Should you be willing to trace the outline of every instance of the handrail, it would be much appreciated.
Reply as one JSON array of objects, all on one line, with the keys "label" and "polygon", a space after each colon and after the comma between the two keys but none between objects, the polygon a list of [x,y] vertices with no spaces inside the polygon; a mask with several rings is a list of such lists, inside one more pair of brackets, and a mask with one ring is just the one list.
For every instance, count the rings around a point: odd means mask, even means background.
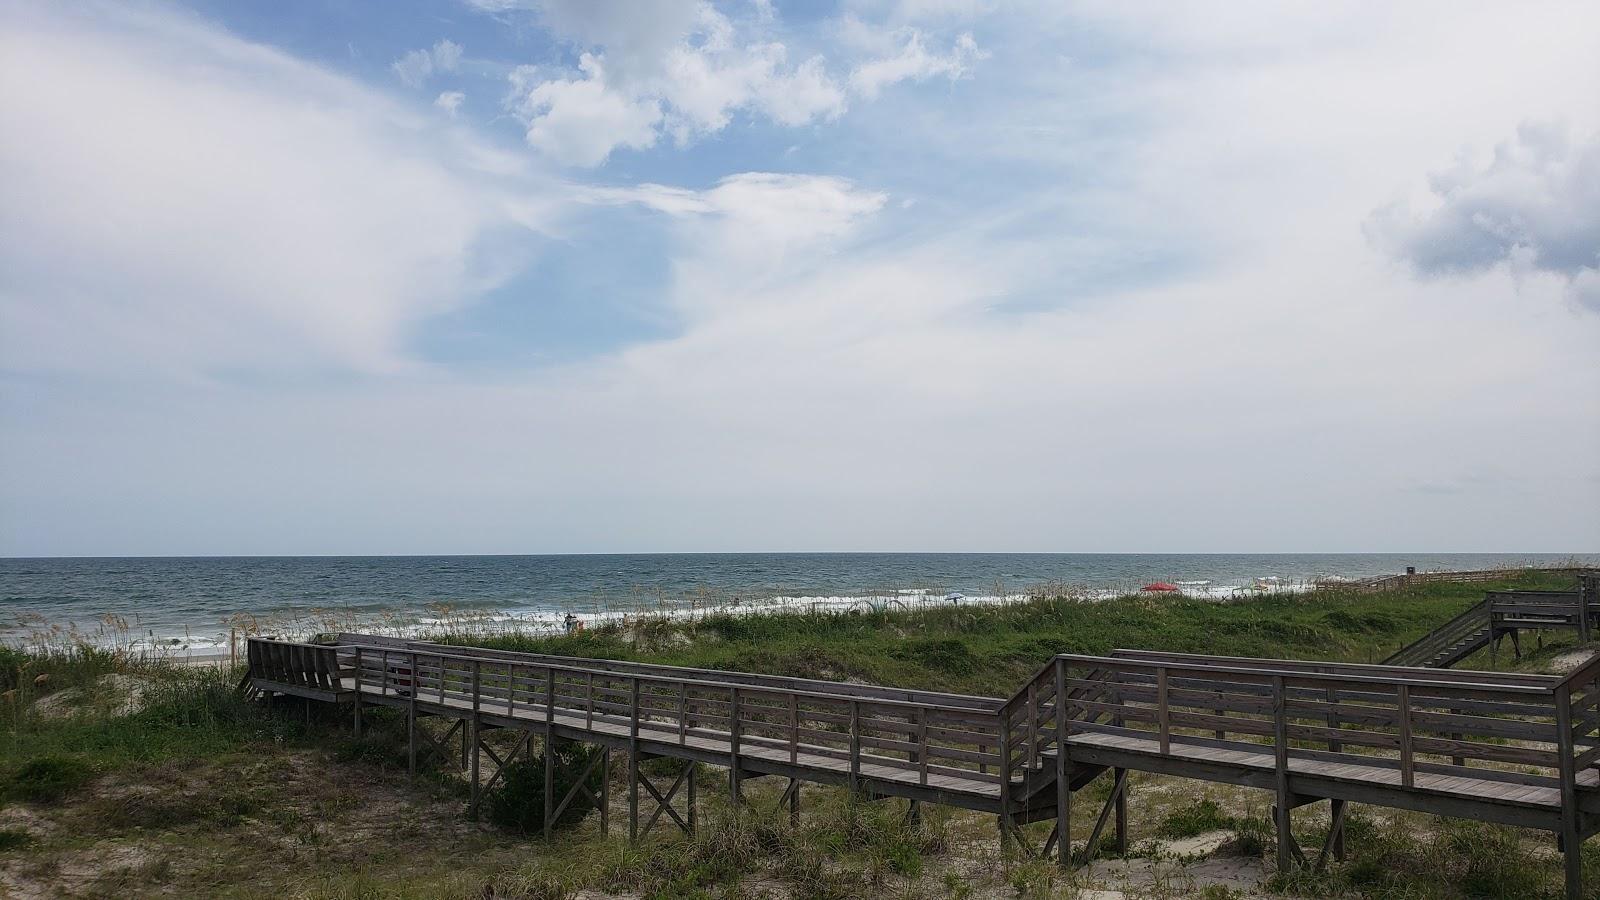
[{"label": "handrail", "polygon": [[1439,689],[1524,694],[1532,696],[1551,696],[1559,683],[1542,686],[1510,683],[1462,682],[1413,678],[1386,678],[1375,676],[1362,676],[1339,673],[1302,673],[1273,671],[1270,666],[1256,669],[1233,666],[1201,666],[1139,660],[1127,657],[1107,657],[1073,654],[1060,654],[1055,659],[1071,662],[1090,663],[1108,666],[1130,666],[1152,670],[1160,668],[1176,669],[1197,673],[1218,673],[1263,678],[1284,674],[1305,680],[1345,682],[1354,684],[1392,686],[1403,684]]},{"label": "handrail", "polygon": [[[514,658],[520,661],[559,660],[564,664],[603,664],[620,672],[632,669],[665,672],[684,672],[718,676],[737,675],[773,682],[791,682],[799,684],[850,686],[845,683],[791,676],[767,675],[752,673],[734,673],[699,667],[686,667],[626,660],[592,660],[587,658],[486,648],[471,648],[473,655],[482,654],[492,658]],[[861,685],[876,690],[894,691],[912,697],[927,697],[974,702],[972,709],[979,711],[995,711],[1002,702],[1000,698],[916,689],[897,688],[879,685]],[[402,640],[405,647],[449,647],[454,646],[435,642]],[[357,645],[366,641],[345,639],[339,642],[344,645]],[[340,638],[367,638],[371,636],[341,633]]]},{"label": "handrail", "polygon": [[[495,661],[516,668],[546,670],[583,674],[603,674],[618,677],[636,678],[655,683],[675,684],[683,683],[710,688],[735,688],[775,696],[793,696],[844,703],[855,701],[870,705],[897,708],[925,709],[964,714],[990,714],[991,711],[944,704],[888,699],[863,698],[858,696],[796,689],[787,689],[732,682],[642,674],[610,672],[600,668],[532,662],[510,659]],[[465,663],[483,663],[484,657],[409,649],[407,653],[414,653],[421,657]],[[357,645],[333,644],[329,645],[312,644],[304,645],[325,650],[354,649]],[[250,641],[282,643],[275,640],[251,637]]]},{"label": "handrail", "polygon": [[[1419,675],[1425,673],[1434,681],[1440,676],[1475,676],[1488,674],[1498,678],[1511,679],[1532,684],[1552,683],[1559,680],[1559,676],[1532,673],[1490,672],[1483,670],[1439,669],[1429,667],[1335,662],[1331,661],[1219,656],[1200,654],[1119,648],[1111,651],[1111,656],[1120,659],[1149,658],[1215,661],[1259,662],[1276,667],[1310,667],[1352,670],[1398,670]],[[1209,670],[1217,667],[1207,664]]]}]

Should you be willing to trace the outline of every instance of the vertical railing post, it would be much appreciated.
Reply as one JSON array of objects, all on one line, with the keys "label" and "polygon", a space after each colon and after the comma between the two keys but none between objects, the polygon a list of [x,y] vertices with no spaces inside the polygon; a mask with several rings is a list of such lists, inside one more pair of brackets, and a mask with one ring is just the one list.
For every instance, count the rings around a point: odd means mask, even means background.
[{"label": "vertical railing post", "polygon": [[1158,667],[1157,672],[1157,709],[1159,733],[1159,745],[1160,753],[1164,756],[1170,752],[1170,714],[1168,697],[1169,693],[1169,676],[1167,667]]},{"label": "vertical railing post", "polygon": [[998,718],[999,770],[999,828],[1002,853],[1008,854],[1011,847],[1012,836],[1011,781],[1011,707],[1007,704],[1001,707]]},{"label": "vertical railing post", "polygon": [[363,664],[361,647],[357,646],[354,651],[354,682],[353,705],[353,730],[355,738],[360,738],[362,729],[362,711],[361,707],[362,673]]},{"label": "vertical railing post", "polygon": [[1397,703],[1400,761],[1401,783],[1403,788],[1412,788],[1414,781],[1414,761],[1411,714],[1410,689],[1408,684],[1402,683],[1397,686]]},{"label": "vertical railing post", "polygon": [[740,807],[742,774],[740,767],[741,733],[741,709],[740,692],[737,687],[730,687],[729,727],[730,743],[730,764],[729,783],[731,799],[736,815]]},{"label": "vertical railing post", "polygon": [[633,675],[630,679],[629,748],[629,816],[630,842],[636,842],[638,837],[639,777],[639,752],[638,747],[640,686],[638,677]]},{"label": "vertical railing post", "polygon": [[408,772],[413,775],[416,773],[418,744],[417,739],[417,677],[417,654],[413,651],[409,655],[411,690],[406,693],[409,699],[407,708],[408,736]]},{"label": "vertical railing post", "polygon": [[1591,638],[1591,631],[1590,618],[1588,606],[1590,585],[1593,578],[1585,576],[1580,578],[1577,593],[1579,638],[1581,643],[1588,643]]},{"label": "vertical railing post", "polygon": [[1285,681],[1283,675],[1274,675],[1272,679],[1274,734],[1274,755],[1276,790],[1276,803],[1274,809],[1274,822],[1277,835],[1277,866],[1280,873],[1287,873],[1292,865],[1292,801],[1288,780],[1288,759],[1289,753]]},{"label": "vertical railing post", "polygon": [[1072,862],[1071,821],[1071,794],[1069,748],[1070,710],[1068,706],[1064,661],[1058,657],[1054,664],[1055,700],[1056,761],[1055,767],[1057,812],[1058,851],[1058,863],[1063,868],[1070,868]]},{"label": "vertical railing post", "polygon": [[1555,689],[1555,713],[1557,736],[1558,770],[1560,789],[1560,844],[1563,855],[1566,895],[1570,900],[1578,900],[1582,895],[1582,837],[1576,790],[1576,766],[1570,684],[1562,684]]},{"label": "vertical railing post", "polygon": [[789,740],[790,761],[791,765],[797,764],[799,737],[799,724],[798,701],[797,696],[792,693],[788,695]]},{"label": "vertical railing post", "polygon": [[860,704],[858,700],[850,700],[849,739],[850,779],[850,790],[854,798],[860,796],[861,748],[860,717]]},{"label": "vertical railing post", "polygon": [[928,782],[929,752],[927,720],[928,709],[920,708],[915,711],[917,731],[917,761],[919,769],[919,784],[925,786]]},{"label": "vertical railing post", "polygon": [[[470,812],[473,819],[478,817],[481,795],[480,772],[480,717],[481,695],[481,662],[475,659],[472,663],[471,674],[471,709],[470,732],[471,753],[469,757],[470,773]],[[414,668],[413,677],[415,683],[417,674]]]},{"label": "vertical railing post", "polygon": [[554,739],[555,679],[555,669],[547,665],[544,704],[545,710],[544,761],[544,838],[548,844],[552,836],[554,824],[554,772],[556,755]]},{"label": "vertical railing post", "polygon": [[687,700],[688,681],[679,681],[678,686],[678,704],[677,727],[680,746],[686,745],[689,716],[688,699]]},{"label": "vertical railing post", "polygon": [[1037,765],[1038,760],[1037,741],[1037,725],[1039,706],[1037,686],[1037,678],[1026,686],[1027,708],[1025,763],[1027,770],[1031,772]]}]

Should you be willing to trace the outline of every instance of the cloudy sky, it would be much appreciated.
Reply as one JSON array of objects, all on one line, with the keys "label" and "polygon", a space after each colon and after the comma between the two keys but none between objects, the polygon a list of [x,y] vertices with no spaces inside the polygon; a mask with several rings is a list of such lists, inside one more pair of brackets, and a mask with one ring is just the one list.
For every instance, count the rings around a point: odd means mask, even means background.
[{"label": "cloudy sky", "polygon": [[1600,8],[1591,2],[1129,4],[1120,2],[487,0],[62,4],[0,0],[0,552],[7,555],[805,550],[1230,551],[1594,551],[1600,548]]}]

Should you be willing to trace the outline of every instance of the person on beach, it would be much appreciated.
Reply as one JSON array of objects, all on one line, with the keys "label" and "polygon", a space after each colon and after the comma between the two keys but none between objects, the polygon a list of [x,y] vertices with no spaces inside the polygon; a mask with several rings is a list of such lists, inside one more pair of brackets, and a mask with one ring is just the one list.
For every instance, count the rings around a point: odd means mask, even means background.
[{"label": "person on beach", "polygon": [[565,615],[564,624],[564,630],[567,635],[572,635],[577,629],[577,618],[573,613],[569,612]]}]

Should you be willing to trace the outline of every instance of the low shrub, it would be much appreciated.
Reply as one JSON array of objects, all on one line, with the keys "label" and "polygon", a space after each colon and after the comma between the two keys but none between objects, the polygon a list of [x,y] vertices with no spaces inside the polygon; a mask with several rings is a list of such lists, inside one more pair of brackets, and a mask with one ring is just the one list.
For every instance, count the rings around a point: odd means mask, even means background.
[{"label": "low shrub", "polygon": [[1184,838],[1196,836],[1206,832],[1233,828],[1236,822],[1233,818],[1224,814],[1217,803],[1208,797],[1173,811],[1164,818],[1157,831],[1163,836],[1170,838]]},{"label": "low shrub", "polygon": [[94,773],[90,766],[79,758],[68,756],[43,756],[27,761],[12,774],[6,786],[6,796],[35,804],[55,803],[84,786],[93,778]]},{"label": "low shrub", "polygon": [[[489,820],[503,828],[520,833],[538,833],[543,831],[545,823],[545,760],[543,754],[511,763],[506,768],[500,784],[485,797]],[[557,740],[545,751],[554,755],[554,801],[558,804],[573,788],[594,759],[602,750],[571,741]],[[577,824],[594,809],[594,803],[580,790],[552,824],[557,829]],[[602,766],[596,766],[584,781],[590,793],[599,796],[602,786]]]}]

